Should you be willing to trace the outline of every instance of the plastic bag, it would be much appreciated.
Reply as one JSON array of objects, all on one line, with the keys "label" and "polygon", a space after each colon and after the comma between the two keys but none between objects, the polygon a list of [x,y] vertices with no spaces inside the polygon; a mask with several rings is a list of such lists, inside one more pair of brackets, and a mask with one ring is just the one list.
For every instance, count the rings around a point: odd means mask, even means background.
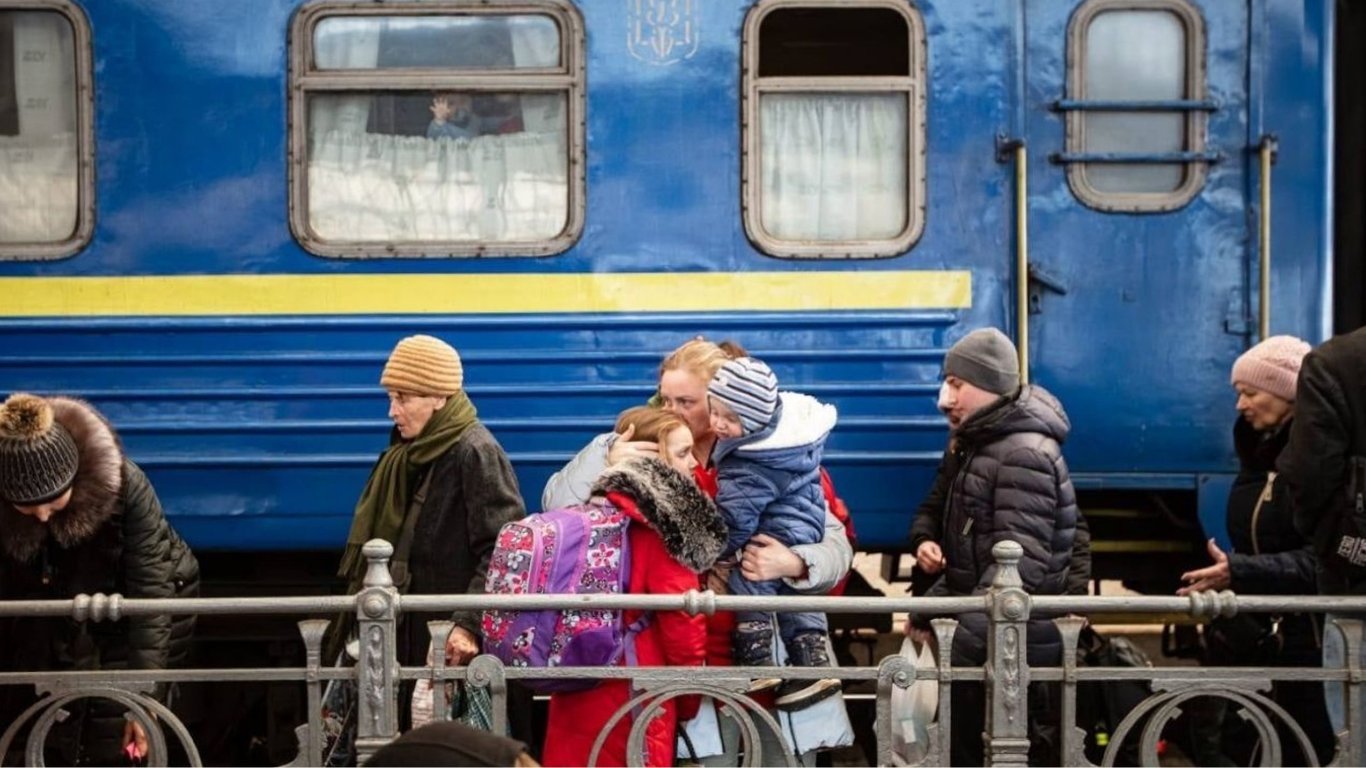
[{"label": "plastic bag", "polygon": [[[890,700],[891,735],[893,752],[902,760],[909,764],[919,763],[926,755],[929,749],[928,727],[935,720],[938,703],[938,681],[929,679],[914,680],[907,688],[893,687]],[[906,638],[903,642],[900,654],[918,669],[935,669],[936,661],[928,643],[921,645],[918,652],[911,638]]]}]

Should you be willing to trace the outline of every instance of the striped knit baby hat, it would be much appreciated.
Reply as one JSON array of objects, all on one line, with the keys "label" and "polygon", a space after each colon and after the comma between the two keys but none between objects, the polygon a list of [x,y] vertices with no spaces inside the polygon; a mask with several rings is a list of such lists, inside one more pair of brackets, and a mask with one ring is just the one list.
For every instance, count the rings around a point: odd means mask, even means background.
[{"label": "striped knit baby hat", "polygon": [[385,389],[429,396],[450,396],[459,391],[463,384],[463,369],[458,353],[449,344],[435,337],[424,335],[413,335],[400,340],[391,354],[384,368],[380,382]]},{"label": "striped knit baby hat", "polygon": [[747,435],[763,429],[772,418],[778,403],[777,379],[769,367],[760,360],[748,357],[741,357],[726,362],[717,372],[708,386],[709,395],[724,403],[739,417],[743,433]]},{"label": "striped knit baby hat", "polygon": [[0,409],[0,497],[14,505],[35,505],[57,498],[70,487],[75,477],[79,461],[75,441],[65,427],[55,421],[51,405],[43,398],[30,394],[18,393],[8,398]]}]

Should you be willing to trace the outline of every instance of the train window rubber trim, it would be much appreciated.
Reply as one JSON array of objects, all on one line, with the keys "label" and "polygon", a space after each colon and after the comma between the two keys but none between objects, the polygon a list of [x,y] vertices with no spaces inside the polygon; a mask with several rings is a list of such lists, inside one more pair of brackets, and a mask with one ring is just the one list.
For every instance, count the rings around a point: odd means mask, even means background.
[{"label": "train window rubber trim", "polygon": [[[748,11],[743,27],[742,48],[743,76],[742,81],[741,194],[743,223],[749,240],[763,253],[774,257],[796,259],[864,259],[897,257],[909,251],[924,233],[926,210],[926,127],[927,89],[925,24],[917,8],[904,0],[760,0]],[[763,222],[764,213],[761,120],[761,100],[765,95],[814,93],[871,94],[901,93],[906,97],[905,176],[904,228],[891,238],[844,240],[800,240],[779,238],[767,230]],[[792,9],[832,10],[883,9],[897,13],[904,19],[908,37],[909,65],[905,76],[869,75],[760,77],[761,27],[770,13]]]},{"label": "train window rubber trim", "polygon": [[[291,24],[289,42],[289,218],[292,235],[309,253],[324,257],[356,259],[396,258],[527,257],[556,255],[572,248],[583,232],[586,204],[585,35],[582,15],[570,0],[410,0],[369,4],[338,0],[318,0],[300,6]],[[308,205],[308,100],[309,96],[386,92],[426,93],[439,90],[564,95],[567,197],[565,225],[556,236],[540,240],[348,241],[321,238],[311,226]],[[324,69],[314,66],[313,38],[316,27],[324,19],[342,17],[388,17],[513,16],[522,14],[548,16],[558,24],[560,64],[553,68],[467,69],[416,68]]]},{"label": "train window rubber trim", "polygon": [[49,261],[71,257],[85,248],[92,239],[95,220],[95,198],[93,104],[94,85],[91,25],[83,10],[70,0],[0,0],[0,12],[48,12],[62,15],[71,26],[74,59],[76,138],[76,222],[70,237],[53,242],[0,242],[0,262]]},{"label": "train window rubber trim", "polygon": [[[1056,103],[1054,108],[1065,113],[1065,152],[1054,154],[1053,160],[1066,165],[1068,182],[1075,196],[1084,204],[1099,211],[1133,213],[1174,211],[1188,204],[1204,186],[1209,164],[1221,160],[1221,154],[1207,150],[1206,128],[1209,114],[1220,106],[1206,95],[1207,85],[1205,27],[1200,11],[1185,0],[1087,0],[1074,11],[1068,27],[1066,78],[1067,96]],[[1090,100],[1086,90],[1086,58],[1091,24],[1098,16],[1111,11],[1151,11],[1171,13],[1185,28],[1185,92],[1181,99],[1168,101],[1134,100],[1133,110],[1121,110],[1117,102]],[[1184,117],[1184,145],[1181,152],[1170,154],[1166,161],[1181,164],[1185,175],[1179,187],[1167,192],[1119,192],[1098,190],[1087,178],[1087,168],[1091,162],[1156,163],[1163,159],[1148,153],[1092,153],[1086,145],[1085,114],[1098,111],[1179,114]]]}]

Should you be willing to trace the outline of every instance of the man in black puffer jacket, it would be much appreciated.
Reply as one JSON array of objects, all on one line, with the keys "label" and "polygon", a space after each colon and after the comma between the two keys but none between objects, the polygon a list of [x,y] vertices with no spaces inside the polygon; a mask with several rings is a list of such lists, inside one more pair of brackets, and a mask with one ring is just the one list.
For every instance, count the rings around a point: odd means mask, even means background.
[{"label": "man in black puffer jacket", "polygon": [[[943,464],[953,472],[945,493],[941,537],[943,574],[926,596],[959,596],[981,594],[989,590],[997,570],[991,551],[995,543],[1008,540],[1019,543],[1025,552],[1018,568],[1026,591],[1040,595],[1067,594],[1079,517],[1075,495],[1060,447],[1071,427],[1059,402],[1041,386],[1020,386],[1015,345],[1001,331],[990,328],[971,332],[952,347],[946,356],[939,407],[947,414],[952,432],[952,451]],[[979,683],[955,683],[953,694],[953,765],[982,765],[983,692]],[[953,649],[954,665],[979,666],[986,662],[988,625],[984,614],[962,614]],[[1027,651],[1029,665],[1057,665],[1061,659],[1061,640],[1050,618],[1036,615],[1028,624]],[[1031,760],[1056,761],[1056,729],[1043,727],[1048,701],[1042,685],[1031,688]],[[914,616],[912,626],[923,631],[928,616]],[[1071,577],[1084,583],[1084,573]]]}]

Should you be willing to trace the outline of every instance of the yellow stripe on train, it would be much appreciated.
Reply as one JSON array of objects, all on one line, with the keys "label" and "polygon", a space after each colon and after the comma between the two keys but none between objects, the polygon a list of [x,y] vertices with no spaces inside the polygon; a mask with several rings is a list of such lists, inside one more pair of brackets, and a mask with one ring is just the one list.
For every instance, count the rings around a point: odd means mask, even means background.
[{"label": "yellow stripe on train", "polygon": [[954,309],[971,307],[971,274],[967,271],[805,271],[799,272],[655,273],[297,275],[207,275],[103,277],[0,277],[0,317],[420,314],[743,311],[806,311],[906,309]]}]

